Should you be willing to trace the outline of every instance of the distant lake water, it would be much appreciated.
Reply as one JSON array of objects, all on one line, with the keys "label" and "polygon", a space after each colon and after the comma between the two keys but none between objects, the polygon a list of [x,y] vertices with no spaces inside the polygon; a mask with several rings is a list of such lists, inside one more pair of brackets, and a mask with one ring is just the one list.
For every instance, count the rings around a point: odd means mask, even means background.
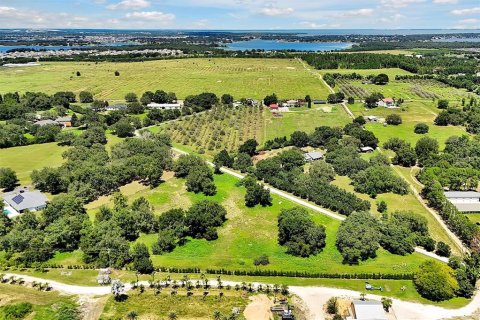
[{"label": "distant lake water", "polygon": [[281,50],[312,51],[321,51],[342,50],[350,47],[354,44],[343,42],[292,42],[272,40],[268,40],[254,39],[256,40],[243,41],[239,41],[225,44],[228,50],[244,51],[248,50],[261,49],[268,51]]}]

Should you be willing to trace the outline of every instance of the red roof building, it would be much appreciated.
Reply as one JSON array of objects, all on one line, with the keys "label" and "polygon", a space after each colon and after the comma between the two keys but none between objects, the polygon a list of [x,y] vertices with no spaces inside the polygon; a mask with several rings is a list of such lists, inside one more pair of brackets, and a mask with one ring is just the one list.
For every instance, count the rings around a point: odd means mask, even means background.
[{"label": "red roof building", "polygon": [[278,104],[272,104],[268,107],[271,109],[278,109],[279,108]]}]

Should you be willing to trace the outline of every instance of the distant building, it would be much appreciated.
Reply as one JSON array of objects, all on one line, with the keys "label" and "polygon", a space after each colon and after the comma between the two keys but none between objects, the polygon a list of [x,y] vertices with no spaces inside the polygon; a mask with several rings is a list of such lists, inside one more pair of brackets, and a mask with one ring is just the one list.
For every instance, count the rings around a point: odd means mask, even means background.
[{"label": "distant building", "polygon": [[277,104],[272,104],[270,105],[269,106],[270,110],[278,110],[279,109],[279,105]]},{"label": "distant building", "polygon": [[385,98],[377,102],[377,106],[385,107],[386,108],[394,108],[398,106],[393,98]]},{"label": "distant building", "polygon": [[352,302],[351,311],[353,319],[360,320],[388,320],[384,310],[381,302],[377,301],[366,301],[356,300]]},{"label": "distant building", "polygon": [[480,212],[480,192],[470,191],[449,191],[445,193],[446,198],[461,212]]},{"label": "distant building", "polygon": [[282,106],[285,107],[295,107],[300,106],[300,104],[299,100],[289,100],[287,101],[282,103]]},{"label": "distant building", "polygon": [[375,116],[367,116],[366,119],[371,122],[377,122],[378,120],[379,119]]},{"label": "distant building", "polygon": [[116,104],[114,105],[110,105],[106,107],[106,110],[109,111],[116,111],[125,110],[127,109],[127,105],[123,104]]},{"label": "distant building", "polygon": [[151,103],[147,105],[147,108],[155,109],[170,110],[181,109],[183,105],[180,103]]},{"label": "distant building", "polygon": [[72,117],[70,116],[67,116],[63,117],[59,117],[55,120],[56,122],[64,127],[71,127],[72,125],[71,121]]},{"label": "distant building", "polygon": [[369,153],[374,151],[375,150],[371,147],[367,146],[368,147],[360,147],[360,151],[363,153]]},{"label": "distant building", "polygon": [[313,104],[326,104],[326,101],[324,100],[313,100]]},{"label": "distant building", "polygon": [[23,189],[12,192],[3,195],[3,199],[6,205],[5,208],[6,211],[9,216],[15,216],[26,211],[36,211],[44,209],[46,207],[48,200],[46,196],[39,191],[30,191]]},{"label": "distant building", "polygon": [[307,152],[309,153],[305,153],[304,156],[305,160],[309,162],[323,159],[323,154],[319,152]]},{"label": "distant building", "polygon": [[41,120],[34,123],[34,124],[43,127],[41,126],[50,125],[61,125],[58,122],[50,119],[44,119],[46,120]]}]

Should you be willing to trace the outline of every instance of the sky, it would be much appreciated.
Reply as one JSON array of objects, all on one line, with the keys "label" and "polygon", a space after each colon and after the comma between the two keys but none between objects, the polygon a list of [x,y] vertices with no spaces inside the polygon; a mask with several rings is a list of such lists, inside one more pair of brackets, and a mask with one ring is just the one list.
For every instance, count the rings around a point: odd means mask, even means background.
[{"label": "sky", "polygon": [[136,29],[238,29],[244,30],[309,29],[480,29],[480,0],[316,0],[130,0],[0,0],[0,28],[77,28]]}]

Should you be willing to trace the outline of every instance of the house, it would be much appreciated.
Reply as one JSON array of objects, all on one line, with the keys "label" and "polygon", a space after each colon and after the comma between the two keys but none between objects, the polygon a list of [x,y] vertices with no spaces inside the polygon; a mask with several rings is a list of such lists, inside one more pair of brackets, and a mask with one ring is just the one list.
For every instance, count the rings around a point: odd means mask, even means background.
[{"label": "house", "polygon": [[116,105],[111,105],[106,107],[106,110],[109,111],[116,111],[125,110],[127,109],[127,105],[123,104],[114,104]]},{"label": "house", "polygon": [[375,150],[371,147],[367,146],[368,147],[360,147],[360,151],[363,153],[369,153],[374,151]]},{"label": "house", "polygon": [[313,100],[313,104],[316,104],[314,105],[319,104],[326,104],[326,101],[324,100]]},{"label": "house", "polygon": [[446,197],[460,212],[480,212],[480,192],[470,191],[448,191],[444,193]]},{"label": "house", "polygon": [[34,124],[39,126],[42,127],[48,125],[60,125],[59,123],[53,120],[49,119],[44,119],[46,120],[41,120],[34,123]]},{"label": "house", "polygon": [[272,104],[270,105],[269,106],[269,107],[271,111],[276,110],[280,109],[279,108],[279,105],[277,104]]},{"label": "house", "polygon": [[64,127],[71,127],[72,125],[71,118],[72,120],[71,116],[67,116],[63,117],[59,117],[55,120],[56,122]]},{"label": "house", "polygon": [[289,100],[287,101],[282,103],[282,106],[285,107],[295,107],[300,106],[300,104],[299,100]]},{"label": "house", "polygon": [[151,103],[147,105],[147,108],[155,109],[170,110],[181,109],[183,105],[180,103]]},{"label": "house", "polygon": [[395,100],[392,98],[385,98],[377,102],[377,106],[379,106],[387,108],[393,108],[397,107]]},{"label": "house", "polygon": [[257,106],[259,104],[258,100],[253,99],[249,98],[247,98],[246,101],[246,105],[249,106]]},{"label": "house", "polygon": [[15,216],[26,211],[36,211],[41,210],[45,208],[48,202],[47,197],[39,191],[28,191],[28,189],[20,189],[3,195],[3,199],[6,205],[5,209],[9,212],[8,216],[10,217],[10,215]]},{"label": "house", "polygon": [[319,152],[307,152],[309,153],[305,153],[304,156],[305,160],[309,162],[323,159],[323,154],[322,154]]},{"label": "house", "polygon": [[352,302],[351,311],[353,319],[360,320],[387,320],[387,318],[381,302],[377,301],[368,301],[356,300]]}]

